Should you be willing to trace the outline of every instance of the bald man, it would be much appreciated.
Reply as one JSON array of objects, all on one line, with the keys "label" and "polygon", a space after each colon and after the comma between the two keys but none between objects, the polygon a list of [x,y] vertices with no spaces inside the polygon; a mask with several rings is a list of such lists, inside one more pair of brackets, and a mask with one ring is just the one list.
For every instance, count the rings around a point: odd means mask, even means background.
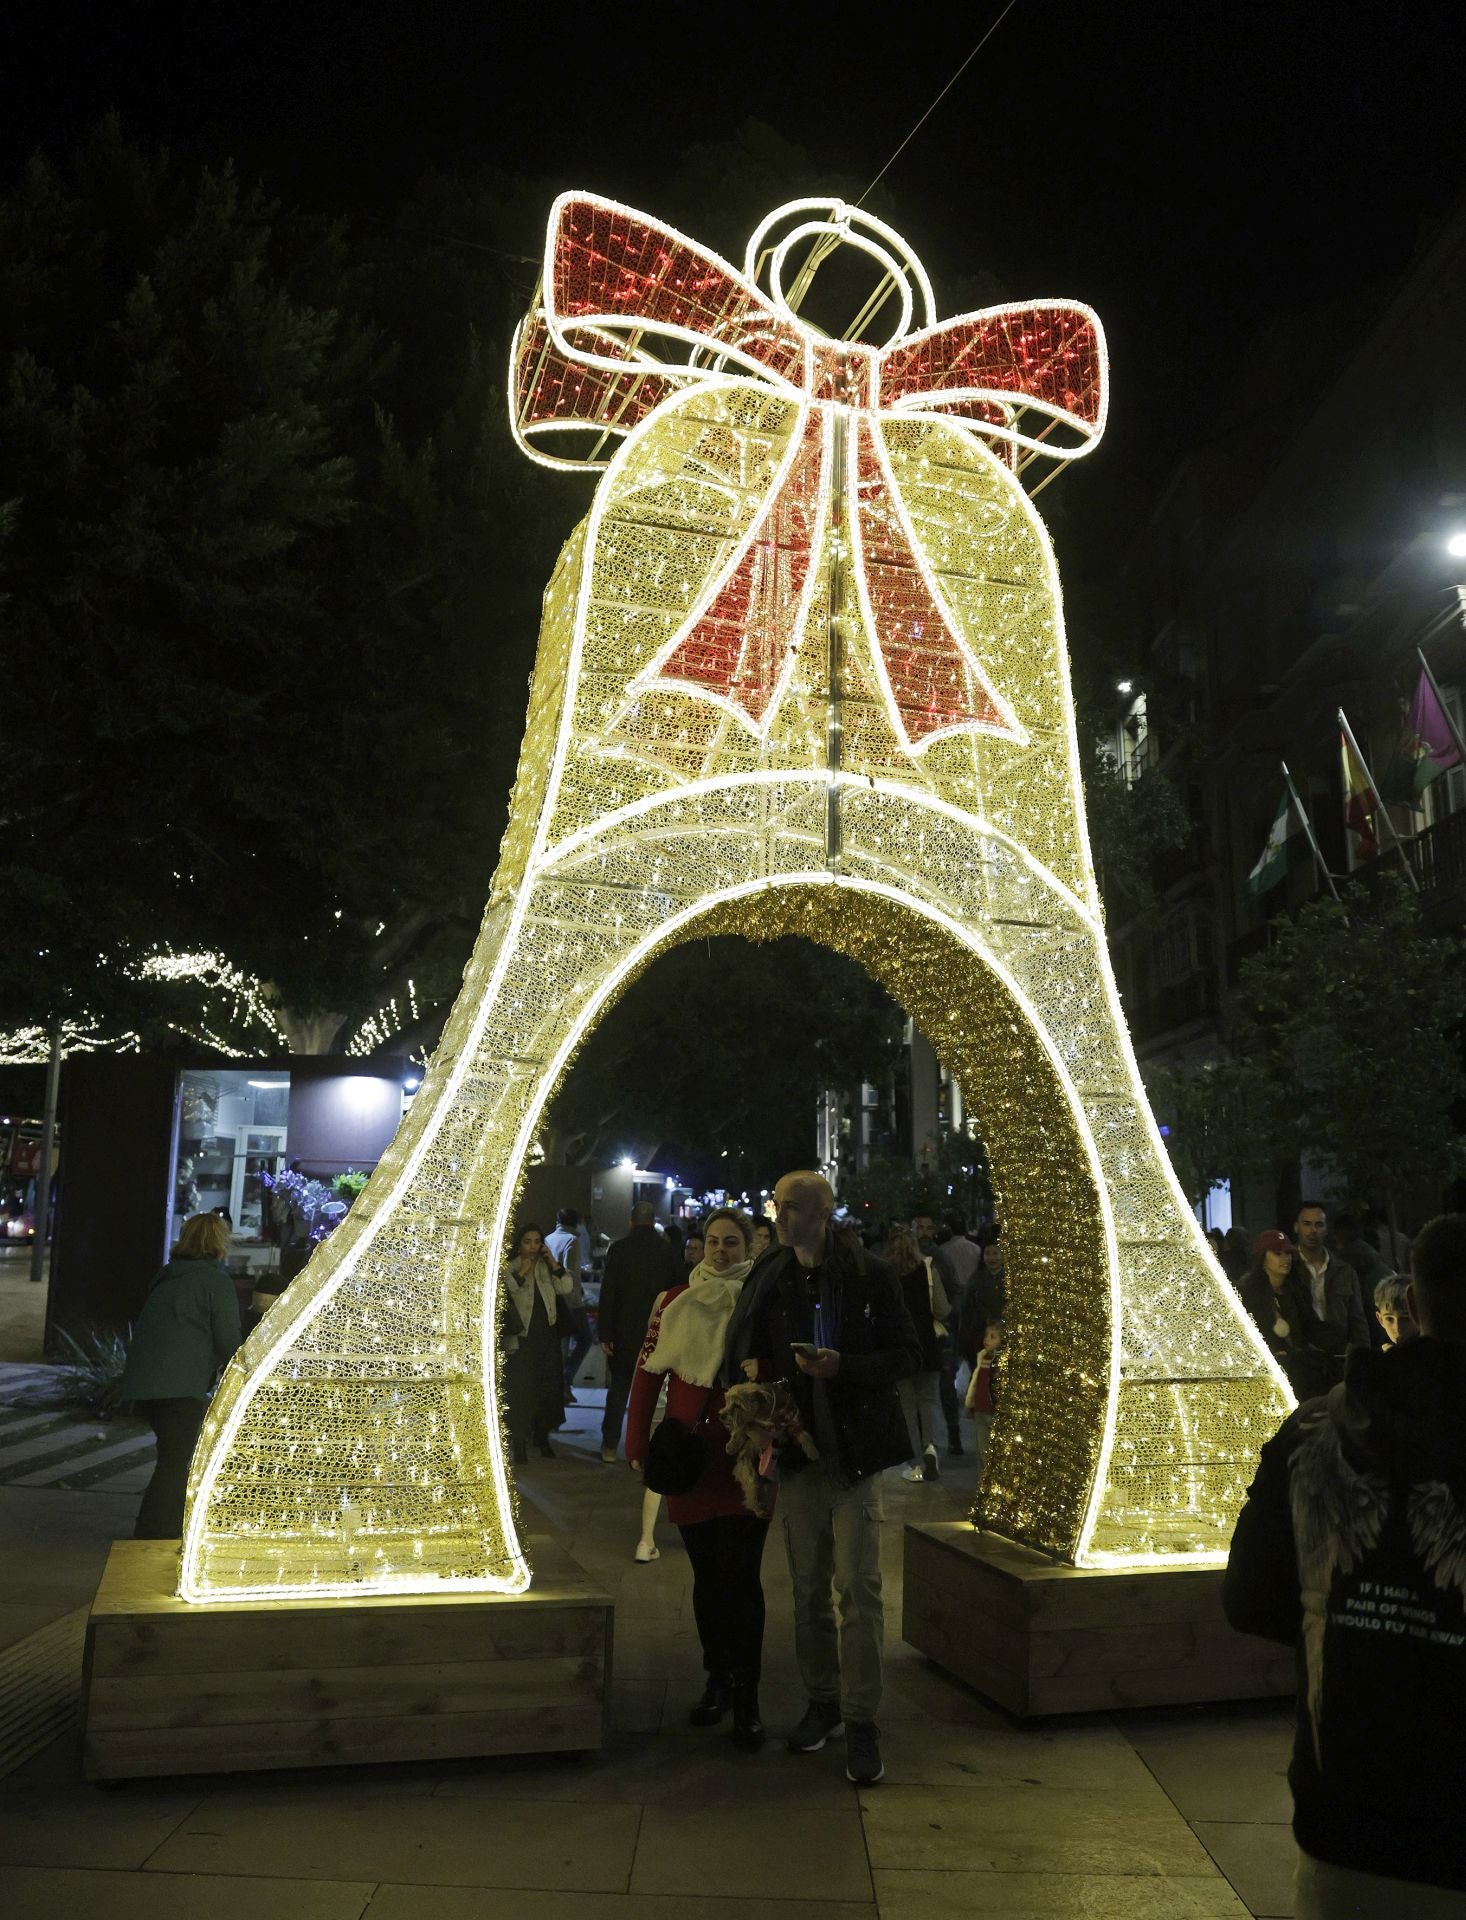
[{"label": "bald man", "polygon": [[[876,1718],[882,1689],[884,1623],[880,1565],[881,1471],[909,1459],[911,1447],[895,1384],[920,1368],[920,1345],[896,1279],[882,1261],[838,1244],[829,1229],[836,1196],[822,1174],[802,1169],[785,1175],[774,1188],[777,1247],[764,1257],[745,1286],[730,1321],[723,1379],[730,1384],[751,1376],[788,1381],[819,1454],[811,1463],[793,1446],[780,1459],[779,1508],[793,1584],[797,1659],[808,1696],[807,1712],[788,1738],[793,1752],[815,1753],[844,1728],[848,1779],[871,1786],[883,1775]],[[841,1603],[837,1631],[834,1594]]]}]

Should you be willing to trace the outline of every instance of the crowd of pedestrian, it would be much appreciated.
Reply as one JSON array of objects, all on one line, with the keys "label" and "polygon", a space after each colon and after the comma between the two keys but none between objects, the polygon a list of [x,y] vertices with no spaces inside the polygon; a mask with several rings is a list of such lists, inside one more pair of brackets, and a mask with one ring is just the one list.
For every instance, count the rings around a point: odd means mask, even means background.
[{"label": "crowd of pedestrian", "polygon": [[[654,1530],[663,1505],[687,1552],[706,1682],[689,1718],[710,1727],[731,1715],[734,1745],[753,1752],[766,1741],[758,1699],[764,1616],[760,1566],[775,1509],[795,1591],[795,1650],[809,1702],[788,1744],[810,1754],[844,1730],[849,1778],[867,1784],[882,1777],[878,1727],[884,1625],[880,1577],[881,1475],[894,1468],[918,1483],[938,1480],[943,1439],[948,1459],[964,1454],[964,1421],[981,1464],[997,1402],[998,1359],[1004,1340],[1005,1264],[996,1226],[973,1237],[960,1215],[922,1215],[875,1229],[837,1215],[833,1191],[819,1173],[793,1172],[774,1188],[772,1217],[753,1218],[724,1206],[695,1221],[665,1221],[648,1201],[633,1206],[628,1230],[600,1256],[599,1298],[591,1308],[597,1254],[577,1212],[561,1209],[554,1234],[523,1228],[505,1272],[508,1426],[517,1463],[534,1447],[553,1455],[550,1439],[593,1341],[606,1368],[600,1458],[615,1462],[625,1425],[625,1461],[644,1480],[636,1561],[659,1558]],[[750,1417],[762,1422],[756,1460],[739,1471],[729,1431],[747,1432]],[[752,1416],[743,1400],[750,1389],[762,1396]]]},{"label": "crowd of pedestrian", "polygon": [[1270,1227],[1249,1241],[1240,1226],[1209,1236],[1218,1259],[1299,1399],[1323,1393],[1343,1380],[1349,1352],[1398,1342],[1397,1335],[1385,1333],[1379,1302],[1388,1296],[1396,1326],[1405,1321],[1404,1338],[1413,1330],[1403,1303],[1411,1244],[1407,1237],[1377,1221],[1365,1222],[1352,1213],[1340,1212],[1331,1220],[1322,1202],[1306,1198],[1296,1210],[1291,1233]]}]

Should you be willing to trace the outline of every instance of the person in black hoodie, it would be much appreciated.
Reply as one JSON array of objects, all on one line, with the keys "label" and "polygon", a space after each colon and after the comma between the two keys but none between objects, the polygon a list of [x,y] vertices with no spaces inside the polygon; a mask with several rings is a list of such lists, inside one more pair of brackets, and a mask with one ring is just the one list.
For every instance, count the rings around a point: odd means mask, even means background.
[{"label": "person in black hoodie", "polygon": [[1466,1798],[1466,1213],[1431,1220],[1415,1240],[1409,1301],[1423,1337],[1385,1352],[1354,1348],[1342,1384],[1299,1407],[1265,1448],[1235,1532],[1222,1595],[1233,1627],[1298,1646],[1298,1728],[1290,1774],[1300,1858],[1296,1914],[1330,1920],[1335,1916],[1410,1915],[1416,1920],[1466,1913],[1466,1849],[1460,1825]]},{"label": "person in black hoodie", "polygon": [[[869,1786],[883,1776],[875,1716],[881,1695],[884,1623],[880,1561],[882,1510],[880,1472],[910,1458],[911,1445],[895,1384],[920,1368],[920,1345],[895,1277],[882,1261],[838,1242],[829,1230],[835,1195],[818,1172],[785,1174],[775,1187],[777,1250],[766,1254],[749,1275],[729,1322],[723,1377],[727,1385],[751,1375],[788,1381],[819,1457],[811,1462],[793,1445],[781,1453],[779,1510],[793,1583],[796,1655],[810,1704],[788,1743],[795,1752],[816,1752],[845,1727],[848,1778]],[[840,1626],[837,1632],[831,1589],[840,1592]]]}]

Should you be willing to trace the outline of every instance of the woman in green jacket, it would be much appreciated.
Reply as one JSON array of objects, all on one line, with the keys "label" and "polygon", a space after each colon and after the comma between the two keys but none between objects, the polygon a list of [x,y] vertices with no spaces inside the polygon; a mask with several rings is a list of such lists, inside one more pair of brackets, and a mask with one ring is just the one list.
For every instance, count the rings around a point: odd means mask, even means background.
[{"label": "woman in green jacket", "polygon": [[120,1390],[122,1399],[135,1402],[154,1430],[157,1442],[156,1466],[140,1505],[134,1538],[173,1539],[181,1537],[189,1466],[217,1376],[242,1341],[241,1321],[235,1288],[223,1262],[229,1246],[229,1227],[217,1214],[196,1215],[185,1224],[171,1259],[154,1279],[132,1337]]}]

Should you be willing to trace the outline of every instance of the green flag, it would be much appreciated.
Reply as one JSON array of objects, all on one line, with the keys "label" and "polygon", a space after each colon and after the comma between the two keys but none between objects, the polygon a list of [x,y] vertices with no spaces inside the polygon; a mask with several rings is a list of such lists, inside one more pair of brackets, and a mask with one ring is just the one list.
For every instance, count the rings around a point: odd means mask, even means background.
[{"label": "green flag", "polygon": [[1247,890],[1256,897],[1264,894],[1284,878],[1295,855],[1303,850],[1304,829],[1298,812],[1285,785],[1262,852],[1248,877]]}]

